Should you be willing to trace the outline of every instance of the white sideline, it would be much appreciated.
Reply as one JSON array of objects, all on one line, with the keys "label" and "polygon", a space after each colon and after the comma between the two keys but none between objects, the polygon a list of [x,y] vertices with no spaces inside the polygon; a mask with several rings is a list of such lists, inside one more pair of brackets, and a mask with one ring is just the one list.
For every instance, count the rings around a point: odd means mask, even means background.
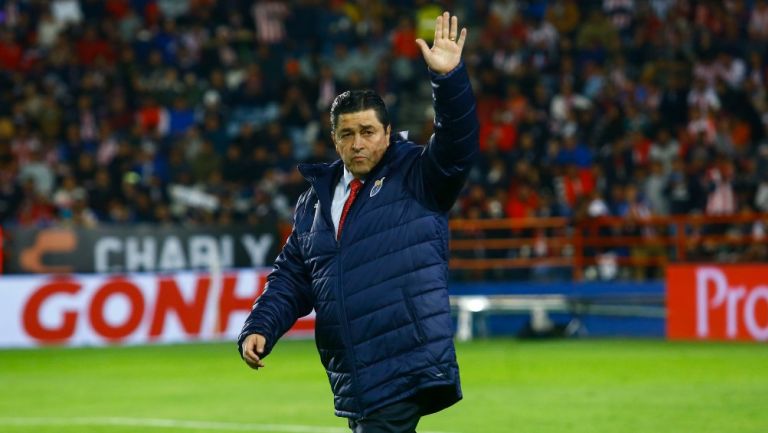
[{"label": "white sideline", "polygon": [[215,430],[261,432],[310,433],[348,433],[346,429],[309,426],[305,425],[284,425],[248,423],[194,421],[171,419],[133,418],[117,417],[53,417],[25,418],[16,417],[12,418],[0,418],[0,425],[31,426],[105,426],[138,427],[171,428],[180,428],[194,430]]},{"label": "white sideline", "polygon": [[[244,423],[205,421],[194,421],[170,419],[111,417],[0,417],[0,425],[11,426],[107,426],[134,427],[169,428],[180,428],[192,430],[206,430],[239,431],[265,433],[279,432],[284,433],[349,433],[348,429],[342,428],[301,425]],[[451,433],[449,432],[425,431],[421,433]]]}]

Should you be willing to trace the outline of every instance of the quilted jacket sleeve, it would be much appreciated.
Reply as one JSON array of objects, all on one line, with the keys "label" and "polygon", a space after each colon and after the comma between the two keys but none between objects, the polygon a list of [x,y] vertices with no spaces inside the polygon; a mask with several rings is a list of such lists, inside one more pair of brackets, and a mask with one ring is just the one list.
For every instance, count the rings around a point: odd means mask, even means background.
[{"label": "quilted jacket sleeve", "polygon": [[294,229],[276,260],[272,271],[267,278],[265,290],[255,302],[251,312],[246,320],[243,328],[238,339],[238,348],[242,356],[242,343],[248,335],[256,333],[266,336],[266,346],[262,357],[267,356],[271,351],[278,339],[293,326],[297,319],[310,313],[313,307],[310,277],[304,265],[298,243],[296,232],[296,217],[305,201],[300,198],[294,218]]},{"label": "quilted jacket sleeve", "polygon": [[448,74],[439,75],[430,71],[431,83],[433,91],[433,103],[435,111],[434,132],[423,152],[418,163],[414,167],[415,172],[411,179],[417,196],[432,208],[444,212],[451,208],[464,185],[474,160],[479,150],[478,137],[479,125],[477,117],[475,100],[466,68],[463,62]]}]

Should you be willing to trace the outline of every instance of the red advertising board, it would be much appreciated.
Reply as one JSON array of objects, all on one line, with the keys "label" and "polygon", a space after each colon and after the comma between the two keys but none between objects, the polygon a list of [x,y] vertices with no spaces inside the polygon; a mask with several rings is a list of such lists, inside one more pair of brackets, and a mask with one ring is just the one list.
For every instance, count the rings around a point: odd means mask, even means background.
[{"label": "red advertising board", "polygon": [[[71,346],[90,345],[163,343],[214,340],[235,340],[255,298],[263,292],[267,271],[243,270],[223,272],[215,276],[207,273],[185,272],[162,274],[103,275],[17,276],[0,276],[0,347],[24,347],[55,344]],[[290,334],[296,336],[311,336],[314,329],[314,313],[297,321]]]},{"label": "red advertising board", "polygon": [[768,341],[768,265],[734,265],[702,264],[700,265],[672,265],[668,267],[666,284],[668,316],[667,323],[667,337],[673,339]]}]

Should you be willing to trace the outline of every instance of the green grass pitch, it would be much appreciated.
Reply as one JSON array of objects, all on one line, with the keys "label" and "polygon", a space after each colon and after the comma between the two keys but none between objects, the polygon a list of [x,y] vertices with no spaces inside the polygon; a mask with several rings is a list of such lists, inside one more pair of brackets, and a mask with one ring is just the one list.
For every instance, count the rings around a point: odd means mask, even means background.
[{"label": "green grass pitch", "polygon": [[[418,432],[474,433],[625,432],[765,433],[768,429],[768,348],[765,344],[679,343],[645,340],[572,340],[524,341],[503,339],[458,344],[465,399],[450,409],[423,419]],[[20,350],[0,350],[0,432],[68,433],[81,432],[217,432],[240,431],[258,433],[345,433],[345,421],[332,415],[332,397],[312,341],[280,341],[264,370],[252,371],[241,362],[232,344],[200,344],[150,347]]]}]

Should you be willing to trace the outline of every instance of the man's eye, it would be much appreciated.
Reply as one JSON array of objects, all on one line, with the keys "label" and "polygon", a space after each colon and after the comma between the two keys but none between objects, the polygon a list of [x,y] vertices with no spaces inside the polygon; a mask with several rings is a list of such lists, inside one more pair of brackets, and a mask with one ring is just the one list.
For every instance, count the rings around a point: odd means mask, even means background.
[{"label": "man's eye", "polygon": [[362,135],[367,136],[369,136],[373,134],[373,131],[369,130],[366,130],[362,132]]}]

